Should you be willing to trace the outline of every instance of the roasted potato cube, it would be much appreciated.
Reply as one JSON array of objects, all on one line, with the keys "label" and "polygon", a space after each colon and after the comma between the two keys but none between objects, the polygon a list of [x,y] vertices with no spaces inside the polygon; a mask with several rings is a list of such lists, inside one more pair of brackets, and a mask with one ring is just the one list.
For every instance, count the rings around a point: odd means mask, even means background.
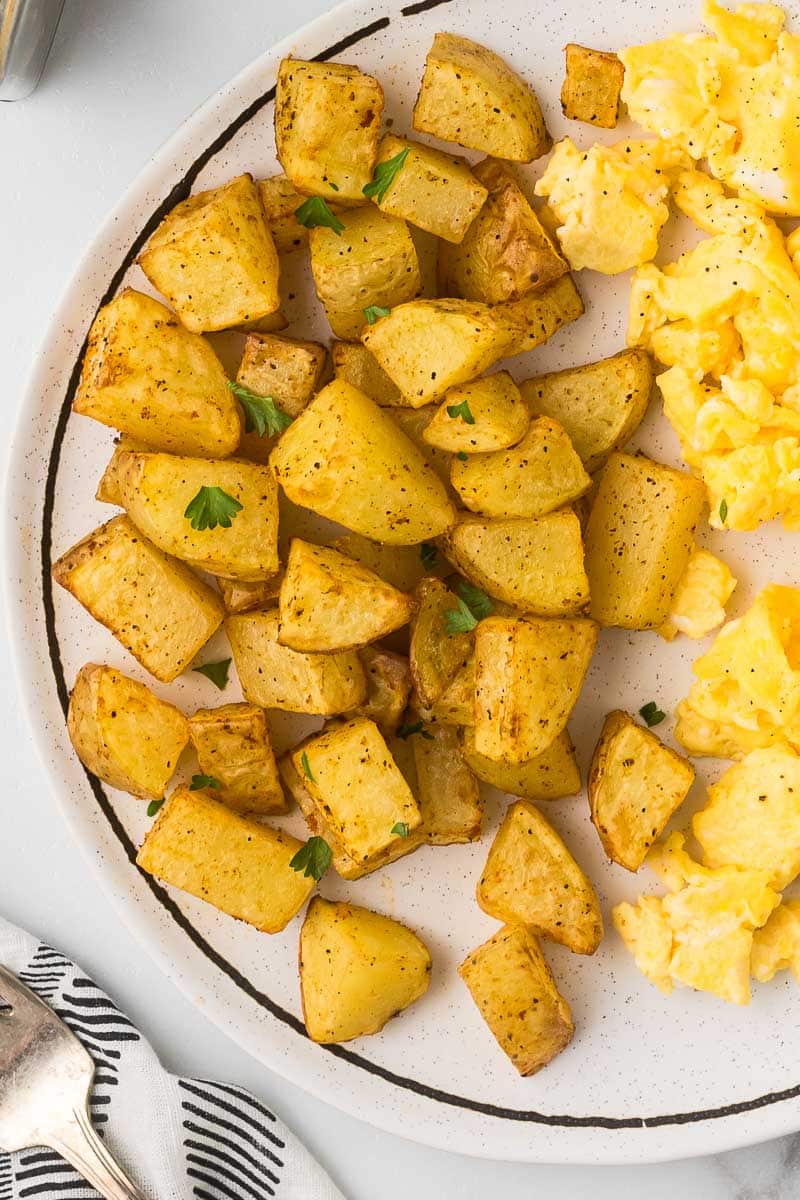
[{"label": "roasted potato cube", "polygon": [[[416,795],[422,819],[421,833],[427,844],[444,845],[480,840],[483,815],[483,809],[478,781],[462,757],[458,730],[453,725],[431,724],[422,731],[408,739],[412,742],[417,786]],[[411,712],[411,720],[418,714]]]},{"label": "roasted potato cube", "polygon": [[591,594],[590,613],[600,624],[635,629],[654,629],[662,625],[668,616],[672,600],[694,547],[694,535],[706,501],[706,490],[701,481],[681,471],[656,463],[645,457],[613,453],[601,474],[585,533],[585,559]]},{"label": "roasted potato cube", "polygon": [[150,452],[151,448],[123,434],[116,438],[112,455],[99,482],[94,498],[100,502],[122,507],[122,501],[120,495],[118,477],[119,466],[124,454],[129,451],[140,452]]},{"label": "roasted potato cube", "polygon": [[300,910],[315,887],[315,881],[288,865],[304,844],[288,834],[239,815],[205,792],[178,788],[170,797],[147,835],[137,857],[137,865],[147,873],[267,933],[279,933]]},{"label": "roasted potato cube", "polygon": [[67,720],[69,736],[78,757],[88,770],[110,786],[142,798],[161,799],[177,765],[178,760],[189,739],[189,728],[185,717],[176,707],[159,699],[145,686],[111,667],[89,663],[80,669],[71,694]]},{"label": "roasted potato cube", "polygon": [[527,410],[516,385],[507,371],[502,371],[450,389],[423,433],[425,441],[444,451],[470,454],[493,451],[513,446],[524,437],[530,422]]},{"label": "roasted potato cube", "polygon": [[177,205],[160,224],[140,256],[139,263],[153,286],[167,298],[185,327],[194,333],[223,329],[269,315],[280,309],[278,255],[265,218],[258,189],[248,173],[218,188],[194,195]]},{"label": "roasted potato cube", "polygon": [[526,800],[519,800],[510,806],[491,847],[476,893],[479,906],[491,916],[502,922],[524,925],[546,938],[564,945],[579,954],[594,954],[603,936],[602,917],[598,900],[591,884],[558,835],[535,806]]},{"label": "roasted potato cube", "polygon": [[334,653],[302,653],[281,645],[278,640],[279,616],[277,609],[230,616],[225,623],[242,690],[249,701],[262,707],[326,716],[347,712],[365,701],[367,686],[362,664],[354,651]]},{"label": "roasted potato cube", "polygon": [[168,683],[182,673],[224,620],[224,610],[218,594],[182,563],[160,551],[135,528],[126,515],[120,515],[98,528],[64,554],[52,567],[53,578],[79,601],[91,616],[105,626],[154,678]]},{"label": "roasted potato cube", "polygon": [[270,462],[288,499],[376,541],[393,545],[411,545],[439,535],[453,523],[455,514],[442,483],[414,445],[404,437],[390,417],[364,395],[340,379],[328,384],[284,433],[272,453]]},{"label": "roasted potato cube", "polygon": [[243,813],[268,814],[286,811],[286,802],[279,778],[265,713],[260,707],[249,703],[234,703],[215,708],[198,709],[189,720],[189,731],[201,772],[215,779],[221,786],[214,790],[214,796],[228,807]]},{"label": "roasted potato cube", "polygon": [[473,302],[446,299],[442,300],[415,300],[398,306],[363,333],[362,341],[374,355],[386,373],[400,389],[405,404],[413,408],[419,408],[443,397],[450,388],[476,378],[507,353],[512,338],[491,307]]},{"label": "roasted potato cube", "polygon": [[363,188],[370,182],[377,153],[383,107],[383,91],[378,81],[354,67],[341,64],[284,59],[279,68],[274,109],[277,156],[288,178],[300,193],[335,199],[337,205],[365,204]]},{"label": "roasted potato cube", "polygon": [[318,387],[326,364],[326,348],[320,343],[266,334],[253,333],[247,337],[242,358],[237,374],[237,382],[257,394],[271,397],[288,416],[295,418],[305,409]]},{"label": "roasted potato cube", "polygon": [[304,1019],[309,1037],[317,1043],[338,1043],[379,1032],[389,1019],[397,1015],[426,992],[430,980],[431,958],[427,948],[417,935],[399,922],[355,905],[315,897],[308,909],[301,932],[299,966]]},{"label": "roasted potato cube", "polygon": [[475,175],[488,190],[488,198],[458,246],[440,242],[437,267],[439,294],[494,304],[519,299],[529,292],[546,287],[568,272],[569,266],[548,233],[544,229],[522,190],[515,174],[508,165],[492,159],[486,159],[473,168]]},{"label": "roasted potato cube", "polygon": [[440,32],[435,35],[433,45],[427,56],[424,75],[413,113],[413,127],[417,131],[510,161],[530,162],[544,154],[551,144],[538,101],[530,87],[496,54],[478,43],[454,34]]},{"label": "roasted potato cube", "polygon": [[652,360],[646,351],[631,348],[605,360],[529,379],[520,385],[520,390],[533,415],[545,415],[557,420],[567,432],[587,471],[593,473],[602,466],[611,452],[625,444],[644,418],[652,390],[653,376]]},{"label": "roasted potato cube", "polygon": [[565,325],[579,318],[585,311],[583,301],[571,275],[565,275],[541,291],[528,293],[520,299],[493,306],[492,311],[507,340],[505,355],[510,356],[520,354],[534,349],[546,342]]},{"label": "roasted potato cube", "polygon": [[448,242],[459,243],[487,198],[487,188],[477,180],[464,158],[446,153],[415,141],[386,134],[381,141],[378,153],[379,164],[408,151],[401,167],[378,203],[381,209]]},{"label": "roasted potato cube", "polygon": [[423,707],[429,708],[441,698],[447,687],[469,658],[472,648],[472,635],[468,633],[449,634],[447,630],[447,613],[458,609],[458,599],[440,579],[428,576],[419,583],[415,595],[417,608],[412,621],[410,648],[410,665],[418,700]]},{"label": "roasted potato cube", "polygon": [[247,334],[252,333],[278,333],[286,329],[290,323],[284,311],[280,309],[264,317],[242,322],[232,328],[234,332]]},{"label": "roasted potato cube", "polygon": [[225,609],[227,615],[247,612],[268,607],[277,603],[283,572],[279,571],[268,580],[255,582],[246,582],[221,578],[217,580]]},{"label": "roasted potato cube", "polygon": [[587,48],[570,42],[565,48],[566,74],[561,93],[561,105],[566,118],[587,122],[603,128],[615,128],[619,116],[620,96],[624,78],[624,66],[616,54]]},{"label": "roasted potato cube", "polygon": [[499,762],[524,763],[543,752],[562,731],[577,700],[597,640],[597,626],[591,621],[582,619],[558,620],[491,617],[480,622],[475,631],[475,661],[476,685],[474,745],[477,752]]},{"label": "roasted potato cube", "polygon": [[[195,567],[217,575],[252,582],[270,579],[278,571],[278,492],[274,476],[268,467],[238,459],[214,462],[159,453],[127,452],[120,457],[117,472],[120,500],[134,525],[158,547]],[[227,519],[229,524],[206,525],[205,518],[188,519],[187,511],[204,489],[219,488],[241,507]]]},{"label": "roasted potato cube", "polygon": [[457,672],[430,709],[433,718],[446,724],[468,726],[474,724],[475,682],[475,671],[474,654],[470,654],[466,662]]},{"label": "roasted potato cube", "polygon": [[336,336],[343,339],[357,339],[367,325],[366,310],[372,307],[392,308],[416,297],[421,289],[420,269],[415,246],[405,222],[371,206],[344,214],[344,229],[339,233],[323,225],[313,228],[310,234],[311,269],[317,294],[325,309],[330,326]]},{"label": "roasted potato cube", "polygon": [[172,312],[150,296],[127,289],[99,311],[90,331],[74,411],[107,425],[156,450],[223,459],[235,451],[243,430],[239,408],[228,387],[225,373],[215,353],[203,338],[184,329]]},{"label": "roasted potato cube", "polygon": [[451,454],[427,443],[424,438],[424,431],[435,413],[436,409],[434,405],[427,405],[422,408],[394,407],[384,410],[410,441],[417,447],[424,459],[444,484],[447,494],[457,503],[458,497],[450,481]]},{"label": "roasted potato cube", "polygon": [[367,681],[367,698],[353,714],[368,718],[376,724],[384,738],[389,738],[396,733],[408,703],[412,685],[409,661],[405,656],[375,647],[365,646],[359,652]]},{"label": "roasted potato cube", "polygon": [[570,503],[588,491],[592,482],[563,428],[551,418],[540,417],[531,422],[523,439],[512,448],[468,456],[466,461],[454,458],[451,467],[451,481],[467,509],[491,517],[510,517],[533,518],[543,516]]},{"label": "roasted potato cube", "polygon": [[296,217],[296,211],[307,197],[298,192],[285,174],[281,173],[256,182],[267,226],[272,236],[278,254],[288,254],[301,247],[308,238],[308,228],[300,224]]},{"label": "roasted potato cube", "polygon": [[459,973],[495,1039],[522,1076],[530,1075],[541,1069],[568,1045],[575,1031],[569,1006],[557,989],[556,984],[535,937],[522,926],[509,925],[503,928],[470,955],[460,966]]},{"label": "roasted potato cube", "polygon": [[386,546],[357,534],[350,533],[337,538],[331,543],[332,547],[360,564],[403,593],[412,592],[426,573],[419,546],[410,547]]},{"label": "roasted potato cube", "polygon": [[400,391],[384,371],[370,351],[359,342],[334,341],[331,346],[331,355],[335,377],[348,383],[366,395],[375,403],[381,406],[394,406],[402,403]]},{"label": "roasted potato cube", "polygon": [[571,737],[565,728],[541,753],[529,760],[519,763],[501,763],[479,754],[475,748],[473,728],[463,730],[462,752],[466,763],[479,779],[504,793],[535,801],[550,801],[577,794],[581,789],[581,778]]}]

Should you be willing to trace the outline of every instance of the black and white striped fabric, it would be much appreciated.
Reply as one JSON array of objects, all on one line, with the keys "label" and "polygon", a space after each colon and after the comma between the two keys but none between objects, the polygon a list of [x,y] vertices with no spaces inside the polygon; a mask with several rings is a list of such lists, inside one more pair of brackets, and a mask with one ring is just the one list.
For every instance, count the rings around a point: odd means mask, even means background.
[{"label": "black and white striped fabric", "polygon": [[[94,1126],[148,1198],[159,1200],[345,1200],[294,1135],[273,1113],[248,1093],[232,1085],[176,1077],[163,1070],[152,1048],[109,998],[68,959],[0,918],[0,960],[54,1009],[84,1044],[98,1066],[90,1106]],[[57,1155],[46,1149],[32,1149],[12,1156],[0,1152],[0,1200],[97,1200],[97,1194]]]}]

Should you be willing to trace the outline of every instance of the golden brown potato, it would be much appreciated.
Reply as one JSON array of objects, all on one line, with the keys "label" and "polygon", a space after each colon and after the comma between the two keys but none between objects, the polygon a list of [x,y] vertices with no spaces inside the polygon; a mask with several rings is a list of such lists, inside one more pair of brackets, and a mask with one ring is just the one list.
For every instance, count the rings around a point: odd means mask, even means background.
[{"label": "golden brown potato", "polygon": [[151,448],[123,434],[118,436],[115,440],[113,453],[98,484],[95,497],[100,503],[106,503],[122,508],[122,502],[119,491],[118,472],[119,466],[124,454],[129,451],[140,452],[150,452]]},{"label": "golden brown potato", "polygon": [[268,607],[277,603],[283,573],[280,569],[270,579],[253,583],[221,578],[217,580],[225,609],[227,615],[247,612]]},{"label": "golden brown potato", "polygon": [[147,873],[267,933],[279,933],[300,910],[315,887],[315,881],[288,865],[304,844],[288,834],[239,815],[205,792],[179,788],[170,796],[147,835],[137,857],[137,865]]},{"label": "golden brown potato", "polygon": [[535,806],[528,801],[520,800],[510,806],[491,847],[476,893],[479,906],[491,916],[502,922],[525,925],[545,938],[565,945],[578,954],[594,954],[604,934],[599,902],[591,884],[558,835]]},{"label": "golden brown potato", "polygon": [[448,242],[459,243],[487,198],[487,188],[476,179],[465,159],[408,139],[385,134],[380,143],[378,154],[379,164],[406,152],[402,165],[380,200],[376,200],[382,210],[404,220]]},{"label": "golden brown potato", "polygon": [[392,406],[401,404],[402,400],[399,389],[388,377],[369,350],[359,342],[334,341],[331,345],[331,355],[335,377],[348,383],[366,395],[375,403],[381,406]]},{"label": "golden brown potato", "polygon": [[558,620],[491,617],[480,622],[475,631],[476,687],[474,745],[478,753],[499,762],[522,763],[534,758],[548,747],[562,731],[577,700],[597,640],[597,626],[591,621],[582,619]]},{"label": "golden brown potato", "polygon": [[367,685],[362,665],[355,651],[346,651],[330,654],[300,653],[278,643],[279,615],[277,609],[230,616],[226,621],[226,628],[242,690],[249,701],[262,707],[326,716],[348,712],[365,701],[367,693]]},{"label": "golden brown potato", "polygon": [[214,789],[214,798],[236,811],[261,815],[284,812],[287,806],[279,778],[265,713],[260,707],[249,703],[234,703],[215,708],[198,709],[189,720],[189,731],[201,772],[217,781],[221,786]]},{"label": "golden brown potato", "polygon": [[493,306],[492,311],[507,340],[506,356],[520,354],[534,349],[546,342],[565,325],[579,318],[585,311],[583,301],[571,275],[567,274],[541,290],[529,293],[518,300]]},{"label": "golden brown potato", "polygon": [[299,966],[304,1020],[310,1040],[320,1043],[338,1043],[379,1032],[389,1019],[397,1015],[426,992],[430,979],[431,959],[426,946],[411,930],[394,920],[349,903],[329,901],[317,896],[310,904],[301,930]]},{"label": "golden brown potato", "polygon": [[452,524],[456,516],[441,482],[413,444],[401,434],[389,415],[357,390],[340,379],[328,384],[284,433],[272,453],[270,462],[288,499],[373,540],[392,545],[413,545],[440,534]]},{"label": "golden brown potato", "polygon": [[494,304],[518,299],[530,292],[544,288],[568,272],[569,266],[553,240],[543,227],[521,188],[511,167],[494,159],[486,159],[473,168],[474,174],[488,190],[488,198],[459,245],[439,244],[437,269],[439,294]]},{"label": "golden brown potato", "polygon": [[444,451],[471,454],[508,448],[520,442],[529,427],[530,419],[519,390],[508,372],[501,371],[450,389],[422,434],[426,442]]},{"label": "golden brown potato", "polygon": [[127,289],[99,311],[90,331],[74,411],[89,416],[156,450],[214,458],[223,458],[234,453],[243,430],[239,408],[230,391],[221,363],[205,339],[184,329],[168,309],[149,296]]},{"label": "golden brown potato", "polygon": [[52,567],[53,578],[79,601],[92,617],[105,626],[155,678],[168,683],[182,673],[220,625],[225,614],[219,596],[182,563],[166,555],[144,537],[123,514],[99,527],[65,553]]},{"label": "golden brown potato", "polygon": [[163,220],[138,259],[143,271],[155,288],[165,296],[186,328],[195,333],[228,328],[272,314],[280,308],[278,255],[267,224],[258,190],[250,174],[245,174],[218,188],[196,194],[178,204]]},{"label": "golden brown potato", "polygon": [[[481,836],[483,809],[478,781],[462,757],[458,730],[453,725],[431,724],[418,734],[413,734],[409,739],[412,743],[417,787],[416,794],[422,820],[420,831],[425,841],[433,845],[444,845],[477,841]],[[420,718],[413,709],[408,718],[412,722]]]},{"label": "golden brown potato", "polygon": [[447,613],[458,609],[457,598],[440,579],[429,577],[422,580],[416,590],[415,596],[417,607],[412,621],[410,649],[410,665],[418,700],[423,707],[429,708],[439,700],[457,673],[465,664],[472,650],[472,635],[468,633],[449,634],[447,630]]},{"label": "golden brown potato", "polygon": [[160,799],[176,768],[178,760],[189,739],[189,729],[186,719],[178,709],[156,697],[147,687],[111,667],[89,663],[80,669],[71,694],[67,722],[70,739],[79,758],[87,769],[110,786],[142,798]]},{"label": "golden brown potato", "polygon": [[291,418],[298,416],[308,404],[319,385],[326,363],[326,349],[321,343],[252,332],[246,339],[243,354],[236,378],[238,383],[259,395],[268,396]]},{"label": "golden brown potato", "polygon": [[377,80],[354,67],[336,63],[309,62],[285,58],[279,67],[274,108],[277,156],[288,178],[299,192],[334,199],[337,205],[365,204],[363,189],[370,181],[377,152],[383,106],[383,90]]},{"label": "golden brown potato", "polygon": [[413,115],[413,129],[503,159],[519,162],[531,162],[546,152],[551,144],[538,101],[532,90],[499,56],[480,44],[455,34],[439,32],[426,58],[425,71]]},{"label": "golden brown potato", "polygon": [[676,590],[694,547],[694,535],[706,502],[706,489],[699,479],[641,456],[613,453],[601,474],[585,534],[586,568],[591,592],[590,613],[601,625],[640,629],[658,628],[665,622]]},{"label": "golden brown potato", "polygon": [[638,871],[650,848],[687,795],[694,780],[695,770],[687,760],[663,744],[653,732],[636,723],[630,715],[622,711],[612,711],[606,718],[593,757],[588,780],[588,794],[592,819],[608,857],[631,872]]},{"label": "golden brown potato", "polygon": [[301,247],[308,238],[308,228],[300,224],[296,217],[296,211],[302,204],[306,197],[297,191],[285,174],[281,173],[258,181],[257,186],[263,209],[266,222],[272,236],[278,254],[287,254]]},{"label": "golden brown potato", "polygon": [[471,726],[474,722],[475,682],[475,671],[474,654],[472,654],[457,672],[430,709],[432,717],[437,721],[452,725]]},{"label": "golden brown potato", "polygon": [[475,748],[473,728],[465,728],[462,735],[462,751],[466,763],[479,779],[505,793],[533,801],[550,801],[577,794],[581,789],[581,778],[571,737],[565,728],[540,754],[529,760],[519,763],[501,763],[479,754]]},{"label": "golden brown potato", "polygon": [[530,379],[520,384],[520,390],[533,415],[545,415],[557,420],[565,429],[588,472],[593,473],[601,467],[611,452],[625,444],[644,418],[652,390],[653,376],[652,360],[646,350],[630,349],[604,360]]},{"label": "golden brown potato", "polygon": [[290,323],[284,311],[280,309],[264,317],[242,322],[232,327],[232,331],[247,334],[251,333],[278,333],[287,328]]},{"label": "golden brown potato", "polygon": [[392,586],[404,593],[412,592],[427,572],[422,560],[420,548],[416,546],[386,546],[357,534],[349,533],[335,539],[331,544],[334,549],[354,560]]},{"label": "golden brown potato", "polygon": [[624,66],[616,54],[592,49],[570,42],[565,48],[566,64],[566,74],[561,93],[561,105],[566,118],[587,122],[603,128],[615,128],[619,115],[620,95],[624,79]]},{"label": "golden brown potato", "polygon": [[568,1045],[575,1031],[569,1006],[559,993],[554,979],[543,957],[536,938],[522,926],[509,925],[503,928],[470,955],[460,966],[459,973],[495,1039],[522,1076],[528,1076],[541,1069]]},{"label": "golden brown potato", "polygon": [[408,703],[412,685],[409,662],[407,657],[377,647],[365,646],[359,652],[367,682],[367,698],[352,715],[362,716],[374,721],[384,738],[389,738],[396,733]]},{"label": "golden brown potato", "polygon": [[384,410],[405,435],[417,448],[444,485],[447,493],[456,504],[459,499],[450,481],[451,454],[427,443],[424,438],[424,433],[436,410],[434,405],[427,405],[422,408],[396,407],[388,408]]}]

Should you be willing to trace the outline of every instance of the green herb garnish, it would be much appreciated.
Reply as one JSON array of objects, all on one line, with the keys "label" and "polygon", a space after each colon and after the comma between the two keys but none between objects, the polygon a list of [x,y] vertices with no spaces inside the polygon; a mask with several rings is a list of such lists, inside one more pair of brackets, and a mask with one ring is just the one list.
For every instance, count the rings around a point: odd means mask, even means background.
[{"label": "green herb garnish", "polygon": [[727,501],[724,497],[720,503],[719,510],[719,517],[723,524],[726,523],[728,514],[728,506]]},{"label": "green herb garnish", "polygon": [[449,417],[454,419],[461,418],[466,424],[475,425],[475,419],[469,406],[468,400],[464,399],[460,404],[447,406],[446,410]]},{"label": "green herb garnish", "polygon": [[362,188],[363,194],[374,200],[378,204],[382,201],[386,193],[404,164],[409,153],[409,147],[405,147],[398,154],[387,160],[376,164],[372,181]]},{"label": "green herb garnish", "polygon": [[284,431],[292,422],[292,418],[279,407],[271,396],[260,395],[236,382],[228,381],[228,386],[240,402],[245,414],[245,432],[255,431],[260,437],[277,435]]},{"label": "green herb garnish", "polygon": [[345,227],[332,211],[324,198],[315,196],[307,199],[294,211],[297,222],[308,228],[326,227],[331,229],[340,237]]},{"label": "green herb garnish", "polygon": [[457,458],[462,462],[466,462],[468,459],[468,455],[463,451],[459,451],[457,454]]},{"label": "green herb garnish", "polygon": [[199,531],[214,529],[219,525],[223,528],[230,528],[233,520],[243,507],[241,503],[217,486],[203,486],[187,506],[184,515],[190,522],[193,529]]},{"label": "green herb garnish", "polygon": [[438,552],[436,546],[431,543],[423,542],[420,547],[420,556],[423,566],[427,572],[431,570],[436,566],[438,558]]},{"label": "green herb garnish", "polygon": [[409,825],[404,822],[398,822],[392,827],[391,832],[394,835],[403,838],[409,837]]},{"label": "green herb garnish", "polygon": [[213,776],[202,774],[193,774],[190,781],[189,790],[194,791],[209,788],[219,790],[222,786],[220,782]]},{"label": "green herb garnish", "polygon": [[210,680],[220,690],[224,690],[227,685],[230,666],[232,659],[227,659],[205,664],[192,668],[193,672],[202,674]]},{"label": "green herb garnish", "polygon": [[306,776],[310,781],[315,782],[315,779],[311,770],[306,750],[301,753],[301,765]]},{"label": "green herb garnish", "polygon": [[640,708],[639,713],[649,728],[661,723],[667,715],[659,709],[655,701],[651,701]]},{"label": "green herb garnish", "polygon": [[462,598],[457,597],[457,608],[448,610],[444,613],[446,633],[453,635],[471,632],[477,626],[478,621],[468,606]]},{"label": "green herb garnish", "polygon": [[154,817],[159,811],[165,802],[163,797],[160,799],[154,800],[149,803],[147,809],[147,813],[148,817]]},{"label": "green herb garnish", "polygon": [[371,305],[363,309],[364,316],[369,325],[374,325],[379,319],[390,316],[391,309],[375,305]]},{"label": "green herb garnish", "polygon": [[467,581],[463,580],[458,585],[458,593],[478,620],[491,616],[494,611],[494,604],[487,594]]},{"label": "green herb garnish", "polygon": [[432,735],[425,729],[422,720],[409,724],[402,724],[397,731],[397,737],[404,740],[413,735],[420,734],[425,740],[434,740]]},{"label": "green herb garnish", "polygon": [[302,871],[305,877],[312,877],[318,882],[330,867],[332,862],[332,849],[324,838],[312,835],[290,861],[290,868],[298,872]]}]

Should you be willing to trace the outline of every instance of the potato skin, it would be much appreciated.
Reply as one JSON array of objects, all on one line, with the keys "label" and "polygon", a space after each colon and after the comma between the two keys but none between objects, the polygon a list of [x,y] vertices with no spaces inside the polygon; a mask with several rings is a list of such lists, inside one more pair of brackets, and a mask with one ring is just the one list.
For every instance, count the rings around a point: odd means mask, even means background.
[{"label": "potato skin", "polygon": [[468,633],[448,634],[446,626],[446,613],[457,610],[457,598],[441,580],[433,577],[425,577],[415,591],[416,611],[412,620],[410,650],[410,665],[417,698],[422,707],[428,708],[435,704],[443,694],[446,688],[466,662],[472,650],[472,635]]},{"label": "potato skin", "polygon": [[614,128],[618,120],[620,104],[620,95],[624,79],[624,66],[616,54],[595,50],[570,42],[565,48],[566,74],[561,93],[561,102],[564,115],[569,119],[584,121],[603,128]]},{"label": "potato skin", "polygon": [[298,249],[308,240],[308,228],[300,224],[294,215],[306,197],[297,191],[285,174],[280,173],[257,181],[257,186],[267,226],[270,231],[278,254],[288,254]]},{"label": "potato skin", "polygon": [[[422,819],[421,833],[427,843],[433,845],[445,845],[478,841],[482,835],[483,809],[478,782],[462,755],[458,730],[453,725],[433,724],[426,728],[427,738],[417,734],[411,737],[417,784],[417,797]],[[419,714],[412,712],[409,718],[414,722]]]},{"label": "potato skin", "polygon": [[198,709],[189,720],[189,732],[201,772],[215,778],[222,786],[214,791],[214,797],[235,811],[260,815],[286,812],[286,799],[281,787],[265,714],[258,706],[247,703],[235,703],[218,707]]},{"label": "potato skin", "polygon": [[564,729],[541,753],[529,760],[513,764],[494,761],[475,750],[474,728],[468,727],[462,731],[462,752],[466,763],[479,779],[507,794],[534,801],[550,801],[578,794],[581,789],[581,778],[576,759],[574,746],[568,731]]},{"label": "potato skin", "polygon": [[331,344],[331,356],[335,377],[348,383],[367,396],[376,404],[389,407],[402,404],[402,399],[399,389],[385,373],[369,350],[359,342],[336,341]]},{"label": "potato skin", "polygon": [[378,204],[382,211],[395,215],[447,242],[456,243],[461,241],[486,200],[488,190],[476,177],[465,159],[408,139],[386,134],[381,141],[378,153],[378,164],[407,151],[403,165]]},{"label": "potato skin", "polygon": [[378,647],[366,646],[358,650],[367,681],[367,699],[355,710],[353,715],[363,716],[375,722],[381,733],[387,740],[395,734],[400,724],[410,697],[412,682],[408,657]]},{"label": "potato skin", "polygon": [[530,292],[519,299],[492,306],[492,310],[504,335],[509,341],[505,352],[509,355],[521,354],[534,349],[546,342],[565,325],[579,318],[585,311],[583,301],[571,275],[566,274],[540,291]]},{"label": "potato skin", "polygon": [[277,603],[283,573],[280,569],[277,573],[265,581],[247,582],[221,577],[217,579],[226,614],[230,615],[248,612],[269,607]]}]

